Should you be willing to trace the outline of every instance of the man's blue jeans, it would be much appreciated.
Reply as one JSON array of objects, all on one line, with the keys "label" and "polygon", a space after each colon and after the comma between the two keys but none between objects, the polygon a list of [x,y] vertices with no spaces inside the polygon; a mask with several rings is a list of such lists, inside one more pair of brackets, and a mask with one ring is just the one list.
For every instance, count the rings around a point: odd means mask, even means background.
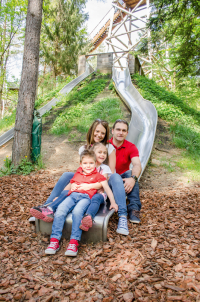
[{"label": "man's blue jeans", "polygon": [[[124,173],[120,175],[116,173],[112,174],[109,179],[108,183],[113,193],[116,202],[119,208],[118,211],[119,218],[121,216],[127,216],[127,209],[128,207],[128,212],[132,210],[139,210],[139,212],[141,208],[141,204],[139,194],[139,185],[136,181],[135,185],[130,193],[126,194],[124,187],[123,178],[127,178],[131,177],[131,170],[129,170]],[[126,204],[126,195],[130,203],[129,204],[127,208]]]},{"label": "man's blue jeans", "polygon": [[92,197],[91,202],[87,210],[86,215],[90,215],[92,218],[93,220],[98,211],[101,204],[104,203],[104,198],[102,194],[98,193],[96,194]]},{"label": "man's blue jeans", "polygon": [[91,201],[89,195],[75,192],[72,192],[68,197],[64,199],[60,205],[58,207],[54,216],[54,221],[53,221],[51,238],[55,238],[59,240],[61,239],[63,227],[67,216],[72,210],[72,230],[70,239],[74,239],[79,240],[81,239],[82,231],[79,227],[81,223],[82,218],[88,207]]}]

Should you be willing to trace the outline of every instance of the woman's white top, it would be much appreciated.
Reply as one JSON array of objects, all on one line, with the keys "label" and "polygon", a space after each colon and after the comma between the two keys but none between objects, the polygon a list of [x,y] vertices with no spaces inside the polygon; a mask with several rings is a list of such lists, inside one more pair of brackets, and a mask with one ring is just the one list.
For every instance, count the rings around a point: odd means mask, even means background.
[{"label": "woman's white top", "polygon": [[[106,148],[108,149],[108,156],[114,151],[112,150],[116,150],[115,149],[113,145],[109,143],[110,144],[106,144]],[[79,149],[79,156],[86,148],[85,144],[83,147],[82,145]]]}]

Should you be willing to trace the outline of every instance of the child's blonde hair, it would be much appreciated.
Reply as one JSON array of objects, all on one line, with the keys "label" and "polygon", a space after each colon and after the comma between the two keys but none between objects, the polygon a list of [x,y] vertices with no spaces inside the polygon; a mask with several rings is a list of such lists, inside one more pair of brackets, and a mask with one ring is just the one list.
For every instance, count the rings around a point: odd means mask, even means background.
[{"label": "child's blonde hair", "polygon": [[102,147],[106,148],[107,154],[107,156],[104,162],[103,163],[107,165],[108,165],[108,150],[106,146],[101,142],[97,142],[99,143],[95,143],[89,150],[90,150],[94,151],[95,154],[95,151],[98,147]]}]

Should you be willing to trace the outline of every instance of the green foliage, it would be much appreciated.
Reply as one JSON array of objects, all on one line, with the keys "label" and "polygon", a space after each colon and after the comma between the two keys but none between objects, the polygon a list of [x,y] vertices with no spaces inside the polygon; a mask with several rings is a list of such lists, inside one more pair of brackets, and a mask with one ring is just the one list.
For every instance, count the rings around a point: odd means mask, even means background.
[{"label": "green foliage", "polygon": [[200,13],[200,2],[195,0],[181,0],[177,1],[173,0],[155,0],[153,3],[153,11],[150,19],[149,26],[150,26],[154,45],[155,48],[164,41],[168,41],[171,45],[169,50],[172,64],[176,69],[177,75],[181,77],[189,75],[200,75],[200,51],[199,53],[200,45],[200,21],[199,17]]},{"label": "green foliage", "polygon": [[85,104],[80,103],[75,105],[71,105],[70,109],[66,109],[62,114],[57,117],[53,124],[51,131],[51,133],[59,135],[59,134],[68,133],[72,130],[75,129],[83,133],[87,132],[92,122],[97,118],[103,119],[107,121],[112,124],[116,119],[123,118],[120,107],[120,101],[116,98],[105,98],[98,102],[94,102]]},{"label": "green foliage", "polygon": [[12,164],[12,160],[10,158],[6,157],[6,158],[4,161],[4,167],[0,169],[0,177],[7,175],[16,174],[21,175],[27,175],[31,173],[33,171],[42,169],[46,166],[44,164],[41,156],[39,156],[36,163],[34,165],[32,162],[28,161],[27,157],[25,155],[25,158],[21,160],[20,164],[16,167]]},{"label": "green foliage", "polygon": [[8,130],[12,128],[15,122],[16,110],[16,108],[12,113],[11,115],[4,116],[4,118],[2,119],[0,119],[0,133],[4,133],[3,132]]},{"label": "green foliage", "polygon": [[55,1],[46,1],[44,7],[43,21],[42,25],[41,36],[41,51],[40,55],[42,59],[41,62],[45,62],[47,64],[52,68],[55,77],[62,73],[66,74],[70,74],[72,70],[76,70],[77,64],[78,55],[83,48],[86,44],[86,30],[82,27],[88,15],[83,12],[86,0],[57,0]]},{"label": "green foliage", "polygon": [[175,144],[178,148],[185,149],[187,153],[187,156],[193,158],[194,163],[193,167],[200,172],[200,112],[194,109],[189,107],[181,98],[177,97],[174,93],[166,91],[166,90],[155,83],[154,81],[139,75],[132,76],[133,81],[139,88],[139,90],[144,98],[152,102],[155,106],[158,112],[158,116],[170,122],[170,130],[172,131]]},{"label": "green foliage", "polygon": [[[97,102],[94,102],[95,97],[102,91],[103,91],[107,84],[110,80],[107,74],[103,75],[97,72],[97,73],[90,76],[84,81],[80,83],[80,85],[65,97],[56,107],[61,106],[65,108],[56,118],[50,131],[51,133],[59,135],[63,133],[68,133],[74,129],[76,129],[82,133],[86,133],[94,119],[99,118],[104,119],[112,123],[118,118],[122,118],[122,114],[120,108],[120,102],[115,98],[107,98]],[[70,134],[70,138],[73,139],[74,138],[74,134]]]},{"label": "green foliage", "polygon": [[[65,80],[63,80],[55,86],[58,86],[54,89],[50,91],[43,95],[42,93],[38,95],[38,96],[35,102],[35,108],[38,109],[40,108],[49,102],[50,100],[59,95],[58,92],[66,85],[71,81],[72,81],[73,77],[68,76]],[[50,88],[52,89],[52,87]]]}]

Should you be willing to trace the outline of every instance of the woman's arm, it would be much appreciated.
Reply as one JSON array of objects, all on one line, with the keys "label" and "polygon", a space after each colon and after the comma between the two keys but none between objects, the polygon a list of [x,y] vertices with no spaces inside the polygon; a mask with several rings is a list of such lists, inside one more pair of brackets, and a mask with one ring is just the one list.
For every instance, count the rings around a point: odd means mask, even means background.
[{"label": "woman's arm", "polygon": [[79,185],[77,185],[77,188],[85,191],[92,189],[96,189],[98,190],[102,188],[102,184],[98,182],[96,183],[89,184],[87,183],[83,183]]},{"label": "woman's arm", "polygon": [[109,156],[108,159],[109,157],[109,166],[113,174],[114,172],[115,174],[116,162],[116,152],[114,149]]},{"label": "woman's arm", "polygon": [[107,181],[103,181],[102,183],[101,181],[102,187],[103,185],[104,191],[105,191],[107,195],[110,200],[110,202],[111,204],[109,209],[113,209],[111,208],[115,209],[115,212],[119,211],[118,210],[118,206],[115,201],[113,194],[109,186]]}]

